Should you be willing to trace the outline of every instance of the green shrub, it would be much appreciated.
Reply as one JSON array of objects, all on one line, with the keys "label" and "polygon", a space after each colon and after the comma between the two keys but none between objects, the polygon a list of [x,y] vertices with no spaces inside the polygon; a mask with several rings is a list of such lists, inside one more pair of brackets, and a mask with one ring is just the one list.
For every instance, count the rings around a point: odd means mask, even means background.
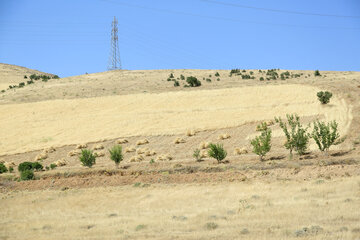
[{"label": "green shrub", "polygon": [[174,76],[172,72],[169,77],[170,78],[174,78]]},{"label": "green shrub", "polygon": [[216,77],[219,77],[220,75],[217,71],[215,74]]},{"label": "green shrub", "polygon": [[29,84],[33,84],[35,82],[32,80],[28,81],[27,82],[28,86]]},{"label": "green shrub", "polygon": [[180,77],[181,80],[185,80],[185,76],[181,74]]},{"label": "green shrub", "polygon": [[326,104],[330,102],[330,98],[332,97],[332,93],[327,91],[323,92],[324,91],[321,91],[317,93],[317,96],[319,100],[322,104]]},{"label": "green shrub", "polygon": [[50,165],[50,169],[54,169],[58,166],[56,164],[52,163]]},{"label": "green shrub", "polygon": [[179,81],[175,80],[174,83],[174,87],[176,87],[180,86]]},{"label": "green shrub", "polygon": [[242,79],[251,79],[251,76],[247,74],[243,74],[242,76],[241,74]]},{"label": "green shrub", "polygon": [[220,78],[217,78],[217,81],[220,81]]},{"label": "green shrub", "polygon": [[120,145],[116,145],[112,147],[113,148],[109,150],[110,155],[110,159],[114,161],[117,167],[118,167],[118,166],[123,159],[122,148],[122,146]]},{"label": "green shrub", "polygon": [[208,78],[207,77],[206,82],[211,82],[212,80]]},{"label": "green shrub", "polygon": [[253,147],[253,152],[258,155],[259,155],[261,161],[262,161],[264,156],[270,151],[271,147],[271,129],[267,127],[266,123],[263,123],[256,128],[261,129],[262,129],[261,134],[262,135],[258,136],[250,142]]},{"label": "green shrub", "polygon": [[6,92],[4,91],[6,90],[1,90],[2,93]]},{"label": "green shrub", "polygon": [[27,79],[28,78],[27,75],[24,75],[24,79]]},{"label": "green shrub", "polygon": [[57,75],[55,75],[51,78],[55,79],[59,79],[60,77]]},{"label": "green shrub", "polygon": [[8,170],[4,164],[5,163],[0,163],[0,174],[3,173],[7,172]]},{"label": "green shrub", "polygon": [[229,74],[230,78],[233,74],[237,75],[241,75],[241,70],[239,69],[232,69],[230,72],[230,76]]},{"label": "green shrub", "polygon": [[18,171],[21,172],[26,171],[24,170],[29,170],[34,171],[34,170],[38,171],[43,169],[43,165],[38,162],[22,162],[24,163],[20,163],[18,167]]},{"label": "green shrub", "polygon": [[9,171],[11,174],[14,170],[14,168],[13,167],[9,167]]},{"label": "green shrub", "polygon": [[320,70],[315,70],[314,75],[317,76],[321,76],[320,72],[318,71]]},{"label": "green shrub", "polygon": [[34,172],[31,170],[25,170],[23,171],[22,171],[20,175],[20,179],[24,181],[28,180],[32,180],[36,177],[34,177]]},{"label": "green shrub", "polygon": [[200,162],[202,159],[203,158],[201,154],[200,155],[200,150],[199,149],[195,149],[193,153],[193,156],[197,162]]},{"label": "green shrub", "polygon": [[33,163],[31,162],[23,162],[19,164],[18,167],[18,171],[21,172],[25,171],[26,170],[32,170],[33,168]]},{"label": "green shrub", "polygon": [[[287,139],[284,145],[286,149],[290,150],[290,158],[292,157],[292,153],[294,149],[299,155],[303,155],[306,152],[308,145],[310,137],[310,134],[306,133],[308,128],[303,128],[300,122],[300,117],[296,114],[290,114],[292,115],[286,114],[287,119],[287,123],[282,121],[283,120],[279,117],[280,118],[275,118],[275,121],[280,124],[279,125],[282,129]],[[288,129],[288,125],[289,127],[291,129]]]},{"label": "green shrub", "polygon": [[336,121],[328,122],[328,123],[317,121],[313,123],[314,126],[312,134],[312,137],[315,141],[320,151],[327,153],[330,147],[339,143],[339,142],[336,141],[339,140],[340,136],[337,129],[338,125]]},{"label": "green shrub", "polygon": [[252,71],[250,71],[250,75],[253,75],[255,73]]},{"label": "green shrub", "polygon": [[168,78],[167,81],[172,81],[172,79],[170,78]]},{"label": "green shrub", "polygon": [[25,84],[26,83],[22,82],[20,83],[19,84],[19,88],[21,88],[25,86]]},{"label": "green shrub", "polygon": [[186,81],[190,86],[191,87],[196,87],[201,86],[201,82],[195,77],[191,76],[189,77],[187,77]]},{"label": "green shrub", "polygon": [[212,77],[211,73],[209,76],[210,77]]},{"label": "green shrub", "polygon": [[82,149],[81,154],[79,158],[79,159],[83,165],[84,166],[91,168],[96,162],[96,158],[91,150],[86,149]]},{"label": "green shrub", "polygon": [[264,78],[262,77],[260,77],[260,81],[264,81]]},{"label": "green shrub", "polygon": [[224,149],[222,144],[214,144],[210,143],[208,153],[209,156],[216,159],[219,162],[217,163],[221,163],[222,160],[226,158],[227,154],[226,150]]}]

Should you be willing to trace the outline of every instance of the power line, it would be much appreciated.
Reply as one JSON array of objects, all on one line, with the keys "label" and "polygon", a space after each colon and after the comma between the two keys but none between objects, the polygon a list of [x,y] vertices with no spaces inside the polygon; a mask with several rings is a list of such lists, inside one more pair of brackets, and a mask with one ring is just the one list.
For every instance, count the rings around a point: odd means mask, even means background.
[{"label": "power line", "polygon": [[125,6],[133,8],[137,8],[144,9],[157,12],[169,13],[173,14],[197,17],[208,19],[217,20],[236,22],[243,23],[252,24],[265,25],[283,27],[294,27],[303,28],[322,29],[326,29],[351,30],[360,30],[360,28],[337,27],[320,26],[316,26],[302,25],[287,24],[279,23],[259,22],[255,21],[248,21],[231,18],[220,17],[198,14],[185,12],[172,10],[168,9],[162,9],[150,7],[134,4],[126,3],[118,1],[102,0],[98,1],[107,2],[112,4],[116,4]]},{"label": "power line", "polygon": [[360,16],[353,16],[341,15],[329,14],[313,13],[297,11],[282,10],[276,9],[267,8],[257,7],[245,5],[224,2],[212,0],[201,0],[199,1],[206,2],[221,5],[230,6],[234,7],[250,9],[259,10],[265,11],[282,13],[293,14],[301,15],[314,16],[328,17],[347,18],[360,18]]}]

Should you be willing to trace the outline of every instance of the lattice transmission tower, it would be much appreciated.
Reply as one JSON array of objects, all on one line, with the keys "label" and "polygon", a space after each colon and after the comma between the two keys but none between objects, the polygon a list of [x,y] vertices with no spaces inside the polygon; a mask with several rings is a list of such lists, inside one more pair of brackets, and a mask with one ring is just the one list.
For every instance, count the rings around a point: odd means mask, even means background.
[{"label": "lattice transmission tower", "polygon": [[112,22],[111,41],[110,53],[109,58],[108,66],[108,70],[122,69],[120,57],[119,47],[118,40],[118,22],[116,18],[115,16]]}]

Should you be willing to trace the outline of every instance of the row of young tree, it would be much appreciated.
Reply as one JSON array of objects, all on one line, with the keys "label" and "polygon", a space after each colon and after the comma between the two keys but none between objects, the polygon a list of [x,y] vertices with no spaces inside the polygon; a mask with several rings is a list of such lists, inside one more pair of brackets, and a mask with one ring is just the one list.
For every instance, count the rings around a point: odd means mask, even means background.
[{"label": "row of young tree", "polygon": [[[327,122],[320,121],[316,121],[311,124],[308,124],[305,128],[300,121],[300,117],[296,114],[287,114],[287,120],[283,121],[280,117],[274,119],[283,131],[285,135],[286,139],[284,147],[289,150],[290,158],[292,158],[294,150],[299,155],[303,155],[307,152],[310,139],[314,140],[320,151],[324,152],[327,156],[330,146],[342,143],[345,139],[340,137],[338,130],[338,125],[336,121]],[[260,161],[271,149],[271,129],[264,122],[257,128],[261,128],[261,135],[250,141],[253,148],[253,152],[260,156]],[[311,132],[308,131],[312,124],[313,128]]]}]

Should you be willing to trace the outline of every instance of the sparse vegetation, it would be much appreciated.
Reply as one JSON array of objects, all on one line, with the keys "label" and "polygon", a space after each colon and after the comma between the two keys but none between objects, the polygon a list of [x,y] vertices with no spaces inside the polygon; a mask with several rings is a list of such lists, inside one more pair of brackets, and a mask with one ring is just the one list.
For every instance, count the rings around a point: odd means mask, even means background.
[{"label": "sparse vegetation", "polygon": [[58,166],[56,164],[52,163],[50,165],[50,169],[54,169]]},{"label": "sparse vegetation", "polygon": [[267,123],[262,123],[261,126],[258,126],[259,129],[262,129],[261,134],[262,135],[258,136],[250,142],[253,147],[253,152],[258,155],[259,155],[261,161],[262,161],[264,156],[270,151],[271,147],[271,135],[272,131],[271,130],[266,124]]},{"label": "sparse vegetation", "polygon": [[172,72],[169,77],[170,79],[174,78],[174,76]]},{"label": "sparse vegetation", "polygon": [[227,154],[226,150],[224,149],[222,144],[216,144],[210,143],[209,146],[208,155],[213,158],[215,158],[219,163],[223,162],[221,161],[226,158]]},{"label": "sparse vegetation", "polygon": [[122,146],[120,145],[116,145],[112,147],[109,151],[110,155],[110,159],[114,161],[117,167],[118,167],[118,166],[123,159],[122,148]]},{"label": "sparse vegetation", "polygon": [[96,162],[96,158],[91,150],[86,149],[82,149],[81,151],[81,155],[80,155],[79,159],[83,165],[84,166],[91,168]]},{"label": "sparse vegetation", "polygon": [[324,91],[321,91],[317,93],[318,100],[323,104],[325,104],[329,103],[332,96],[332,93],[327,91],[323,92]]},{"label": "sparse vegetation", "polygon": [[43,165],[41,163],[37,162],[22,162],[24,163],[20,163],[18,167],[18,171],[21,172],[26,171],[24,170],[29,170],[34,171],[34,170],[38,171],[43,169]]},{"label": "sparse vegetation", "polygon": [[215,77],[219,77],[220,75],[217,71],[215,74]]},{"label": "sparse vegetation", "polygon": [[193,153],[193,156],[197,162],[200,162],[203,158],[203,157],[200,152],[200,149],[195,149]]},{"label": "sparse vegetation", "polygon": [[313,123],[313,128],[312,137],[315,141],[320,151],[327,153],[330,147],[339,143],[339,142],[336,141],[339,140],[340,136],[337,129],[338,125],[336,121],[332,121],[327,123],[323,122],[317,121]]},{"label": "sparse vegetation", "polygon": [[196,87],[201,86],[201,82],[195,77],[191,76],[189,77],[187,77],[186,81],[189,85],[191,87]]},{"label": "sparse vegetation", "polygon": [[[294,149],[299,155],[303,155],[306,152],[308,145],[310,137],[310,134],[306,133],[308,128],[304,128],[301,124],[300,121],[300,117],[296,114],[288,114],[286,115],[287,119],[287,123],[282,121],[281,117],[275,119],[276,122],[279,123],[280,128],[282,129],[286,137],[286,141],[284,144],[285,148],[289,150],[290,152],[290,158],[292,157],[292,153]],[[289,130],[288,128],[289,125]]]},{"label": "sparse vegetation", "polygon": [[207,77],[206,82],[211,82],[212,80],[208,78]]},{"label": "sparse vegetation", "polygon": [[181,80],[185,80],[185,76],[181,74],[180,77]]},{"label": "sparse vegetation", "polygon": [[176,87],[180,86],[180,85],[179,81],[175,80],[174,83],[174,87]]},{"label": "sparse vegetation", "polygon": [[315,70],[314,75],[315,77],[320,76],[322,75],[320,73],[319,70]]}]

